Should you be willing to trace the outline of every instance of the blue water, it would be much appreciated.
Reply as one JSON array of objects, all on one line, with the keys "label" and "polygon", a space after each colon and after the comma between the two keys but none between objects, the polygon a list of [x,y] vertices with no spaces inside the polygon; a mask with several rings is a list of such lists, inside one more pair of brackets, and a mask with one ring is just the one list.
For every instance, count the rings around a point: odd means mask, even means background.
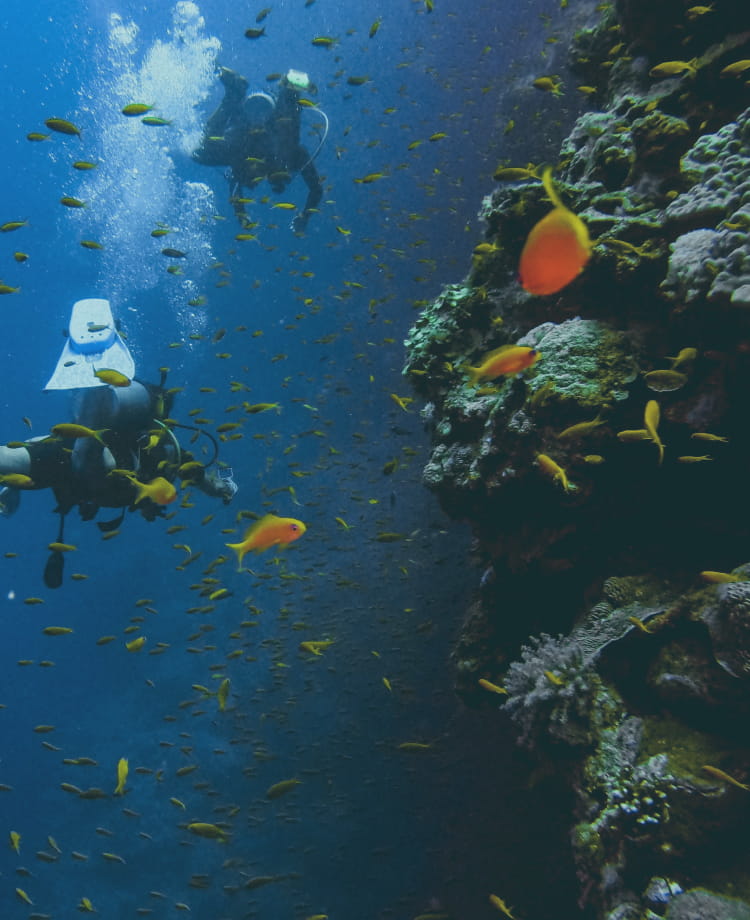
[{"label": "blue water", "polygon": [[[71,304],[81,297],[107,297],[121,322],[142,379],[158,381],[158,367],[169,366],[168,386],[184,387],[172,414],[184,422],[195,407],[217,424],[240,417],[226,407],[241,401],[280,403],[283,411],[246,417],[243,439],[222,444],[221,459],[233,469],[241,490],[229,508],[199,493],[168,522],[127,515],[120,536],[105,542],[94,524],[69,514],[64,538],[79,548],[66,561],[66,580],[58,591],[44,589],[41,574],[58,525],[49,492],[25,493],[17,515],[0,523],[0,704],[0,783],[0,836],[20,832],[21,854],[0,846],[0,917],[71,916],[85,895],[104,917],[174,916],[182,902],[199,918],[410,918],[431,907],[465,918],[491,917],[490,890],[525,909],[540,899],[533,863],[542,848],[564,851],[543,820],[526,812],[541,794],[525,790],[524,770],[501,715],[464,712],[452,693],[448,653],[474,586],[465,529],[446,520],[419,480],[428,444],[415,404],[405,413],[389,395],[412,395],[401,373],[404,336],[416,315],[414,304],[465,276],[481,227],[475,214],[500,156],[553,159],[567,113],[547,98],[509,93],[551,66],[541,14],[560,19],[556,3],[521,6],[439,0],[430,15],[422,3],[380,0],[373,4],[274,2],[262,39],[243,37],[263,4],[200,3],[27,3],[5,0],[0,35],[3,83],[2,220],[28,219],[29,225],[0,239],[0,278],[22,290],[2,299],[3,441],[41,434],[70,415],[66,394],[41,392],[58,356]],[[292,67],[310,72],[331,130],[316,163],[326,183],[323,201],[302,239],[290,233],[288,212],[260,203],[248,206],[260,239],[239,244],[223,172],[189,161],[203,121],[221,98],[215,62],[246,73],[253,87],[266,88],[265,75]],[[232,593],[207,614],[185,612],[206,602],[192,588],[224,547],[240,509],[299,516],[309,529],[277,566],[268,554],[252,560],[253,577],[228,562],[213,572]],[[73,120],[82,137],[55,135],[41,144],[25,140],[52,115]],[[149,127],[119,114],[130,101],[153,102],[170,127]],[[225,844],[192,836],[183,827],[190,821],[228,822],[232,838]],[[223,677],[232,679],[227,712],[191,688],[194,683],[216,688]],[[108,797],[87,802],[60,790],[62,782],[103,788]],[[298,654],[299,641],[331,637],[336,641],[319,659]],[[268,802],[265,789],[292,776],[303,782],[288,796]],[[187,251],[180,276],[167,273],[163,245]],[[130,760],[127,796],[112,797],[120,757]],[[139,654],[124,648],[135,615],[148,642]],[[504,132],[521,98],[529,107],[526,127]],[[315,146],[317,116],[304,113],[303,140]],[[306,190],[298,177],[282,197],[301,206]],[[396,750],[404,740],[433,744],[423,756]],[[203,555],[183,572],[178,542]],[[266,874],[289,877],[249,891],[244,882]],[[377,543],[381,530],[410,534],[409,542]],[[74,159],[94,159],[99,168],[83,175],[69,166]],[[88,206],[74,211],[58,204],[62,195],[80,197]],[[339,38],[331,50],[311,46],[315,34]],[[71,636],[42,636],[47,625],[72,626]],[[149,236],[158,220],[175,229],[160,241]],[[387,176],[366,186],[352,180],[375,171]],[[62,763],[80,755],[96,759],[96,767]],[[80,248],[83,237],[102,242],[103,252]],[[208,888],[189,886],[193,874],[207,874]],[[363,87],[347,86],[348,75],[371,77]],[[242,381],[250,392],[232,394],[229,381]],[[15,896],[16,886],[29,893],[32,909]],[[388,477],[381,468],[395,457],[400,466]],[[383,23],[373,40],[367,31],[378,16]],[[198,769],[179,778],[175,770],[190,763]],[[103,851],[119,854],[126,863],[105,861]],[[170,537],[169,523],[187,528]]]}]

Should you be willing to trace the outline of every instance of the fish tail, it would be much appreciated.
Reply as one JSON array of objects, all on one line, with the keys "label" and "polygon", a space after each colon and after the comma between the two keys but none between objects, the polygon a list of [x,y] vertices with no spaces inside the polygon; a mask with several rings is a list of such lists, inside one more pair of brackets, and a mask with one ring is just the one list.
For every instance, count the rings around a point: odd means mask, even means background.
[{"label": "fish tail", "polygon": [[481,375],[481,368],[468,365],[466,365],[462,368],[467,375],[467,384],[475,387],[479,384]]},{"label": "fish tail", "polygon": [[552,167],[546,167],[542,174],[542,181],[545,190],[554,207],[561,208],[565,207],[562,202],[553,185],[551,176],[553,171]]},{"label": "fish tail", "polygon": [[245,554],[244,543],[232,544],[227,543],[226,546],[234,551],[237,557],[238,565],[238,571],[242,571],[242,561]]}]

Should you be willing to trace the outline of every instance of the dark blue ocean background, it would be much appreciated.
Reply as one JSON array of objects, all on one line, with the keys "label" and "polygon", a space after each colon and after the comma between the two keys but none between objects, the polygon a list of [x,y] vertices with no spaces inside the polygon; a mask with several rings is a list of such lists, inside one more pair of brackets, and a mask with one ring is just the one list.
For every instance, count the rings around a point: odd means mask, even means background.
[{"label": "dark blue ocean background", "polygon": [[[436,0],[432,14],[421,1],[381,0],[369,4],[273,0],[261,40],[243,37],[264,4],[61,2],[4,0],[0,37],[3,84],[0,221],[27,220],[29,225],[0,239],[0,278],[21,291],[2,298],[2,441],[27,438],[71,417],[68,395],[42,392],[59,354],[71,305],[81,297],[108,297],[130,343],[140,379],[158,381],[160,366],[170,367],[166,386],[183,387],[172,414],[185,423],[195,407],[216,424],[245,418],[243,439],[222,443],[221,459],[232,468],[241,490],[228,508],[199,493],[168,522],[127,514],[119,537],[105,542],[95,524],[69,514],[64,538],[75,546],[60,590],[46,590],[41,574],[58,525],[50,492],[24,493],[17,515],[0,521],[0,782],[13,788],[0,792],[0,917],[71,917],[85,895],[105,918],[177,916],[181,901],[201,920],[251,917],[407,920],[430,908],[467,920],[497,917],[487,898],[494,891],[530,919],[554,890],[564,916],[572,916],[567,843],[554,817],[558,802],[534,781],[499,711],[467,712],[452,692],[451,643],[481,573],[470,566],[470,536],[460,524],[449,522],[420,480],[429,442],[415,402],[404,412],[390,396],[412,396],[403,368],[403,340],[422,302],[465,276],[483,229],[476,215],[499,159],[551,161],[574,113],[529,86],[539,73],[564,72],[564,45],[545,38],[569,33],[577,12],[543,0],[532,4]],[[252,88],[265,89],[265,75],[295,67],[311,74],[331,130],[316,162],[325,184],[323,203],[301,239],[289,230],[290,213],[261,203],[248,206],[260,239],[239,244],[223,172],[190,162],[204,120],[221,97],[216,61],[247,74]],[[241,509],[300,517],[309,530],[275,565],[271,553],[251,559],[252,576],[229,560],[213,573],[231,593],[206,614],[186,612],[207,602],[192,588],[220,554]],[[172,126],[151,128],[119,114],[123,104],[151,101]],[[28,142],[50,116],[72,119],[82,136]],[[184,828],[189,821],[228,822],[232,839],[224,844],[192,836]],[[223,677],[232,679],[227,712],[191,688],[194,683],[216,688]],[[225,410],[243,400],[280,403],[283,411],[250,416]],[[87,802],[60,789],[63,782],[104,789],[108,797]],[[164,244],[186,251],[181,275],[167,274]],[[298,653],[300,640],[336,639],[321,658]],[[303,782],[285,797],[268,802],[266,788],[294,776]],[[120,757],[130,760],[127,796],[112,797]],[[124,648],[135,615],[148,642],[139,654]],[[303,113],[303,141],[314,147],[319,115]],[[305,189],[298,177],[282,198],[301,205]],[[74,159],[94,159],[99,169],[83,175],[70,167]],[[267,874],[289,877],[253,890],[242,885]],[[179,543],[203,555],[183,571]],[[423,755],[397,750],[409,740],[433,744]],[[61,195],[79,196],[88,206],[74,211],[58,203]],[[159,220],[175,229],[162,241],[149,236]],[[71,636],[45,637],[49,624],[73,627]],[[340,39],[332,49],[312,47],[316,34]],[[375,541],[383,530],[408,535],[394,544]],[[20,856],[6,843],[11,829],[22,835]],[[78,243],[85,238],[101,241],[104,251],[86,251]],[[189,887],[193,874],[209,875],[209,888]],[[353,179],[381,171],[386,178],[364,185]],[[370,76],[364,86],[346,85],[349,75]],[[230,393],[230,380],[246,383],[250,392]],[[84,755],[97,766],[63,764]],[[16,897],[16,886],[28,893],[33,909]],[[103,851],[119,854],[125,864],[104,860]]]}]

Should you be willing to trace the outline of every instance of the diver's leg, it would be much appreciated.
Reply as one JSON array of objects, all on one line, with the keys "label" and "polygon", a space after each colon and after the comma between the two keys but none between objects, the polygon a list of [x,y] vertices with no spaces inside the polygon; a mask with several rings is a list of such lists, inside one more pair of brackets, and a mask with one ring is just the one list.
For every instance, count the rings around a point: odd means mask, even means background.
[{"label": "diver's leg", "polygon": [[216,110],[207,120],[201,144],[192,155],[194,160],[204,165],[229,165],[226,154],[227,145],[218,139],[223,138],[230,122],[240,116],[242,103],[247,90],[248,82],[243,76],[227,68],[221,68],[220,79],[225,88],[224,96]]}]

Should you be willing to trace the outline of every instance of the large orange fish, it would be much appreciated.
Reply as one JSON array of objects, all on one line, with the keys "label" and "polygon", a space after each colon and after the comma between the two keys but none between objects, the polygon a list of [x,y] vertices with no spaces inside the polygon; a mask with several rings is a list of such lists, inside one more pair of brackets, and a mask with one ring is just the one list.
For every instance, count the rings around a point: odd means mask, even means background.
[{"label": "large orange fish", "polygon": [[556,293],[576,278],[590,259],[592,246],[586,225],[579,217],[563,205],[553,186],[551,178],[551,168],[546,168],[541,179],[547,194],[554,206],[553,210],[538,222],[530,232],[521,254],[519,269],[520,280],[524,289],[535,295],[546,295]]},{"label": "large orange fish", "polygon": [[242,571],[242,560],[247,552],[262,552],[273,546],[286,545],[296,540],[306,532],[306,525],[301,521],[291,518],[284,518],[271,514],[267,514],[251,525],[245,534],[242,542],[235,544],[225,544],[236,553],[238,560],[238,570]]},{"label": "large orange fish", "polygon": [[503,375],[513,375],[535,364],[541,357],[541,353],[535,349],[528,346],[504,345],[486,355],[478,367],[468,366],[464,368],[468,376],[468,383],[474,386],[482,380],[491,380]]}]

